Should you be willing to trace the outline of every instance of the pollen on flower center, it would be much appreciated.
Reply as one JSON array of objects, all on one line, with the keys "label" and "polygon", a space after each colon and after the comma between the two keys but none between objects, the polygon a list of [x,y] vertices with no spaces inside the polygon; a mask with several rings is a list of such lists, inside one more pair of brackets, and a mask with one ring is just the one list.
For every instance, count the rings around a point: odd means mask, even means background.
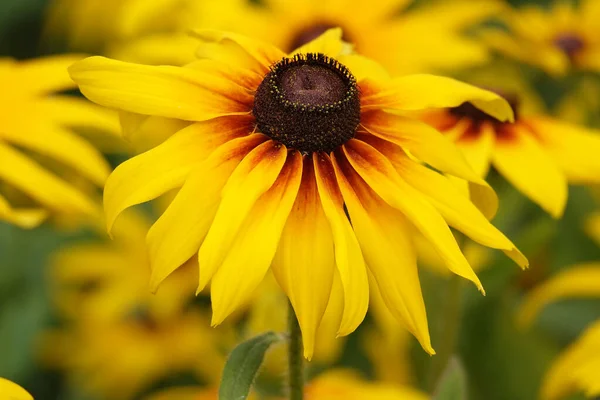
[{"label": "pollen on flower center", "polygon": [[356,80],[347,68],[335,60],[322,54],[309,53],[283,59],[274,65],[259,86],[255,95],[253,111],[259,131],[291,149],[295,149],[305,153],[320,151],[330,152],[354,137],[356,129],[360,121],[360,101]]},{"label": "pollen on flower center", "polygon": [[585,44],[581,37],[575,34],[564,34],[557,36],[554,40],[554,44],[570,58],[572,59],[574,56],[584,48]]}]

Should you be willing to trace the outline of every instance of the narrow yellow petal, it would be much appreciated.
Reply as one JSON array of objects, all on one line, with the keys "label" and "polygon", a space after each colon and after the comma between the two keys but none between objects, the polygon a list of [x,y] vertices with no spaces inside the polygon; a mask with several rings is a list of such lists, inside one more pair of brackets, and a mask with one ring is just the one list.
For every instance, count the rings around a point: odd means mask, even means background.
[{"label": "narrow yellow petal", "polygon": [[506,132],[502,135],[511,135],[497,138],[493,161],[495,168],[513,185],[552,216],[557,219],[562,215],[567,201],[568,190],[566,178],[556,163],[537,141],[532,133],[516,125],[511,128],[511,133]]},{"label": "narrow yellow petal", "polygon": [[121,111],[119,113],[119,121],[121,126],[123,138],[132,144],[134,150],[138,153],[144,152],[157,146],[177,132],[190,125],[191,122],[175,119],[153,116],[144,115]]},{"label": "narrow yellow petal", "polygon": [[415,248],[409,235],[405,218],[374,193],[345,160],[333,159],[334,165],[342,193],[357,237],[369,269],[378,287],[387,309],[416,336],[424,349],[430,354],[436,354],[431,346],[425,306],[419,280]]},{"label": "narrow yellow petal", "polygon": [[0,141],[0,174],[0,178],[23,191],[41,204],[55,211],[67,213],[80,213],[92,215],[96,215],[98,210],[95,204],[85,194],[66,182],[53,175],[20,153]]},{"label": "narrow yellow petal", "polygon": [[[287,219],[296,198],[302,177],[302,155],[295,151],[289,154],[285,163],[272,187],[259,198],[245,220],[228,250],[222,264],[218,268],[211,282],[211,297],[213,313],[212,325],[219,324],[238,307],[248,300],[267,272],[275,255],[279,241]],[[237,196],[247,194],[243,191]]]},{"label": "narrow yellow petal", "polygon": [[176,133],[163,143],[155,148],[130,159],[117,167],[107,180],[104,192],[104,206],[106,214],[107,229],[110,232],[115,220],[121,212],[127,208],[153,199],[172,189],[182,186],[185,179],[193,167],[204,161],[213,150],[223,143],[236,137],[246,134],[251,131],[246,117],[226,117],[217,119],[196,123]]},{"label": "narrow yellow petal", "polygon": [[501,121],[513,121],[514,117],[513,110],[506,100],[495,93],[449,78],[424,74],[402,76],[386,82],[371,80],[366,80],[360,83],[361,95],[361,110],[378,109],[389,109],[405,111],[438,108],[456,107],[465,102],[469,102],[479,109]]},{"label": "narrow yellow petal", "polygon": [[79,86],[82,93],[91,100],[106,107],[147,115],[154,115],[193,121],[202,121],[221,116],[247,114],[252,107],[253,97],[245,88],[218,73],[217,68],[205,59],[207,68],[205,72],[197,68],[189,68],[165,66],[149,66],[123,62],[100,57],[90,57],[73,65],[69,69],[72,78]]},{"label": "narrow yellow petal", "polygon": [[21,84],[39,94],[44,94],[74,88],[75,85],[68,75],[67,68],[74,63],[82,59],[83,55],[67,54],[65,55],[44,57],[21,62],[15,64],[15,70],[16,76],[14,76],[15,81]]},{"label": "narrow yellow petal", "polygon": [[344,295],[344,311],[338,333],[339,336],[344,336],[354,331],[364,319],[368,308],[369,294],[367,271],[358,241],[344,212],[343,205],[343,198],[338,186],[333,166],[327,155],[314,153],[313,158],[317,185],[322,206],[331,228],[333,236],[337,269],[342,283]]},{"label": "narrow yellow petal", "polygon": [[320,202],[312,160],[307,158],[304,164],[302,180],[298,195],[281,236],[279,246],[272,265],[273,273],[279,284],[288,296],[297,316],[302,333],[305,357],[310,360],[313,356],[316,334],[328,304],[332,287],[335,267],[334,248],[332,233]]},{"label": "narrow yellow petal", "polygon": [[290,55],[312,53],[321,53],[336,59],[342,54],[351,52],[351,45],[342,41],[342,28],[334,28],[328,30],[317,38],[293,51]]},{"label": "narrow yellow petal", "polygon": [[521,324],[527,326],[532,324],[534,320],[544,307],[549,304],[556,301],[567,298],[577,298],[600,297],[600,263],[585,263],[567,268],[548,280],[539,285],[529,292],[525,298],[520,308],[518,319]]},{"label": "narrow yellow petal", "polygon": [[400,146],[421,160],[444,172],[470,181],[480,183],[484,180],[475,173],[455,144],[434,128],[418,120],[381,111],[375,111],[362,115],[362,126],[371,134],[396,144]]},{"label": "narrow yellow petal", "polygon": [[365,181],[386,203],[402,212],[433,245],[451,271],[475,283],[479,290],[483,292],[481,283],[462,253],[446,222],[439,213],[427,200],[424,196],[400,177],[389,160],[371,146],[358,140],[353,139],[344,145],[344,152],[353,168]]},{"label": "narrow yellow petal", "polygon": [[156,291],[160,283],[176,269],[182,265],[197,252],[209,229],[218,206],[222,189],[233,171],[244,157],[254,148],[266,139],[261,135],[250,135],[232,140],[222,145],[209,156],[207,160],[195,167],[186,179],[181,189],[163,214],[152,227],[148,233],[147,240],[150,258],[152,273],[150,280],[150,290]]},{"label": "narrow yellow petal", "polygon": [[24,389],[18,385],[14,383],[3,378],[0,378],[0,392],[3,400],[33,400],[33,397]]},{"label": "narrow yellow petal", "polygon": [[225,260],[239,231],[259,197],[269,190],[275,182],[286,160],[287,149],[283,146],[272,141],[268,141],[258,146],[245,157],[233,172],[222,191],[222,199],[208,233],[198,252],[200,271],[198,293],[202,290]]},{"label": "narrow yellow petal", "polygon": [[46,116],[56,123],[70,127],[81,128],[92,128],[102,130],[104,134],[117,135],[121,134],[117,116],[115,113],[93,104],[83,99],[73,97],[61,96],[53,96],[36,103],[36,111],[42,115]]},{"label": "narrow yellow petal", "polygon": [[495,143],[495,135],[492,126],[486,123],[482,125],[481,130],[478,135],[467,135],[460,137],[456,143],[467,160],[469,164],[478,175],[483,178],[486,177],[489,170]]},{"label": "narrow yellow petal", "polygon": [[509,239],[493,226],[474,204],[465,196],[445,177],[411,160],[406,156],[386,154],[392,161],[398,172],[409,185],[421,192],[443,217],[450,226],[462,232],[475,241],[487,247],[501,249],[521,267],[524,268],[528,266],[528,261]]}]

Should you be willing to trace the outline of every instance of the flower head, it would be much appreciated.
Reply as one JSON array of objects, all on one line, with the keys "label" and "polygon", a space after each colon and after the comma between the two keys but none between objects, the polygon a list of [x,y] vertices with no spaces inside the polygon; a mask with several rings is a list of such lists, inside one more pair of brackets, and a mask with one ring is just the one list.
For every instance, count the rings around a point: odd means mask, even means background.
[{"label": "flower head", "polygon": [[[271,267],[272,271],[294,307],[303,332],[306,357],[312,357],[315,333],[331,296],[342,296],[344,304],[338,335],[350,334],[362,322],[368,307],[370,274],[379,287],[387,307],[420,341],[425,350],[432,353],[411,233],[416,227],[432,243],[450,270],[483,287],[458,247],[449,227],[454,227],[486,246],[503,250],[524,267],[526,260],[516,249],[446,177],[414,160],[420,159],[438,170],[485,185],[446,138],[425,124],[399,112],[446,106],[458,106],[467,100],[501,120],[512,118],[509,105],[495,94],[450,79],[427,75],[406,76],[392,80],[372,61],[348,53],[338,28],[290,54],[240,35],[211,31],[198,32],[202,53],[211,56],[183,67],[147,66],[93,57],[73,65],[69,72],[84,94],[94,102],[130,113],[189,121],[188,126],[174,133],[160,145],[118,166],[107,182],[104,199],[109,230],[122,210],[154,198],[171,189],[182,188],[146,236],[152,265],[152,290],[188,259],[197,255],[200,268],[198,291],[210,282],[214,325],[218,324],[248,299]],[[331,291],[337,281],[342,291]]]},{"label": "flower head", "polygon": [[542,68],[552,74],[563,74],[572,68],[583,70],[600,71],[600,40],[597,34],[597,22],[600,17],[600,4],[595,0],[582,0],[578,6],[571,2],[561,1],[556,1],[550,10],[546,10],[533,6],[526,7],[506,13],[504,20],[508,27],[508,32],[494,29],[483,34],[483,39],[491,48],[516,59]]},{"label": "flower head", "polygon": [[48,213],[79,215],[97,215],[97,206],[84,192],[70,182],[59,177],[51,171],[66,169],[74,172],[97,186],[102,186],[110,171],[109,165],[95,148],[71,130],[76,127],[98,129],[113,132],[118,130],[117,120],[112,114],[82,99],[56,94],[60,91],[75,88],[65,69],[82,57],[68,56],[58,56],[20,62],[9,59],[0,59],[0,80],[3,86],[3,95],[0,100],[2,125],[0,132],[0,178],[6,185],[0,189],[0,219],[26,227],[36,226]]},{"label": "flower head", "polygon": [[[520,191],[554,217],[560,217],[566,205],[568,192],[568,184],[591,184],[600,182],[600,161],[597,156],[600,151],[600,136],[594,130],[573,124],[560,121],[544,114],[533,94],[523,85],[513,83],[519,81],[518,75],[509,83],[496,80],[497,86],[493,89],[506,98],[514,110],[515,122],[501,121],[480,111],[469,102],[454,107],[423,113],[422,119],[443,133],[457,144],[473,168],[481,177],[485,177],[491,165],[505,178]],[[492,80],[488,76],[481,79],[485,87],[491,87]]]}]

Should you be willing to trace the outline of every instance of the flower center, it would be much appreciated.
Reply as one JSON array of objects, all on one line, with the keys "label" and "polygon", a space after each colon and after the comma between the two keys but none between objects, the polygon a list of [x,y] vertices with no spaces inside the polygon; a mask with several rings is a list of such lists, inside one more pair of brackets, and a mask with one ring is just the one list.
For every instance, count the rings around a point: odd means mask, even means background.
[{"label": "flower center", "polygon": [[[310,42],[316,39],[328,30],[337,27],[337,25],[331,23],[325,22],[317,22],[302,29],[294,36],[290,43],[290,51],[294,50],[300,47],[305,44]],[[343,39],[347,41],[345,37]]]},{"label": "flower center", "polygon": [[554,45],[560,49],[563,52],[571,59],[584,48],[585,44],[582,38],[575,34],[570,33],[566,33],[558,36],[554,39]]},{"label": "flower center", "polygon": [[347,68],[335,60],[319,53],[309,53],[283,59],[273,65],[259,86],[255,95],[253,111],[259,131],[290,148],[306,153],[322,151],[331,152],[352,138],[360,121],[360,101],[356,80]]},{"label": "flower center", "polygon": [[[487,121],[496,124],[503,124],[503,122],[490,115],[487,114],[479,109],[469,102],[466,102],[456,107],[450,108],[450,113],[455,116],[461,118],[469,118],[474,124],[478,126]],[[519,98],[514,94],[500,92],[502,91],[496,90],[488,89],[506,99],[513,111],[515,120],[518,118],[518,114],[517,110],[519,105]]]}]

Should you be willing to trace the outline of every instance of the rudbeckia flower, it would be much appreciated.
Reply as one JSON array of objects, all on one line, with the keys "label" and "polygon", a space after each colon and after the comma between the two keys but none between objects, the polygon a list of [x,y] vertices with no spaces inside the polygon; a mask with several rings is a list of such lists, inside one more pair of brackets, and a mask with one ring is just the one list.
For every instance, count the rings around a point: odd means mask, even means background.
[{"label": "rudbeckia flower", "polygon": [[110,171],[109,165],[94,147],[71,130],[75,127],[97,129],[113,132],[119,130],[116,116],[82,99],[57,94],[57,92],[75,88],[74,84],[69,78],[66,68],[82,57],[68,56],[56,56],[21,62],[0,57],[0,77],[3,87],[3,94],[0,100],[2,125],[0,137],[0,179],[7,185],[0,189],[0,219],[25,227],[32,227],[41,222],[48,213],[85,216],[98,215],[97,207],[90,197],[73,184],[52,172],[52,167],[56,170],[66,168],[101,188]]},{"label": "rudbeckia flower", "polygon": [[243,0],[202,1],[192,0],[166,0],[156,1],[134,0],[54,0],[49,15],[49,34],[65,34],[76,49],[104,51],[114,58],[149,64],[181,65],[192,60],[195,44],[184,33],[193,28],[230,30],[272,43],[280,48],[290,52],[317,37],[328,29],[340,26],[344,29],[345,40],[356,45],[360,52],[380,62],[393,72],[406,73],[429,71],[435,69],[461,68],[484,63],[490,58],[485,45],[464,35],[464,31],[503,9],[502,2],[495,0],[482,0],[475,3],[467,0],[449,2],[439,1],[409,9],[414,0],[378,0],[367,2],[356,0],[332,0],[328,1],[300,0],[293,3],[283,0],[268,0],[259,5]]},{"label": "rudbeckia flower", "polygon": [[600,72],[600,39],[597,32],[597,24],[600,17],[600,3],[596,0],[582,0],[578,6],[574,2],[556,1],[549,10],[534,6],[530,6],[504,13],[503,21],[507,24],[508,31],[498,29],[488,30],[482,34],[483,41],[500,53],[532,65],[540,67],[552,74],[563,74],[572,69],[593,71]]},{"label": "rudbeckia flower", "polygon": [[544,378],[542,385],[540,397],[541,400],[557,400],[578,392],[583,392],[589,399],[596,398],[600,395],[600,381],[597,376],[600,369],[600,321],[596,321],[584,331],[580,337],[557,357]]},{"label": "rudbeckia flower", "polygon": [[93,323],[83,320],[64,328],[46,332],[41,339],[41,359],[46,366],[55,368],[66,372],[70,384],[91,397],[119,400],[127,400],[137,398],[142,392],[151,388],[153,384],[176,374],[190,373],[202,381],[217,385],[226,356],[221,350],[224,334],[223,330],[213,330],[208,325],[208,317],[194,310],[190,310],[160,321],[142,313],[120,321],[108,323]]},{"label": "rudbeckia flower", "polygon": [[[305,357],[312,357],[315,333],[331,296],[343,296],[343,312],[337,335],[347,335],[358,327],[368,310],[370,274],[374,279],[389,309],[419,339],[425,351],[432,353],[411,233],[415,228],[431,241],[451,271],[483,287],[460,250],[450,230],[450,225],[489,247],[502,249],[524,267],[527,262],[513,244],[444,176],[415,161],[415,157],[444,172],[485,185],[452,144],[437,131],[415,119],[401,115],[401,111],[457,106],[468,100],[503,121],[512,117],[509,105],[497,95],[448,78],[420,74],[392,79],[370,60],[350,54],[337,28],[288,55],[271,45],[234,34],[211,31],[197,32],[203,54],[211,56],[183,67],[149,66],[93,57],[73,65],[69,71],[85,96],[100,105],[146,116],[147,120],[168,118],[189,121],[188,126],[174,133],[158,146],[119,165],[106,183],[104,199],[108,230],[122,210],[154,198],[171,189],[181,188],[171,204],[149,231],[147,238],[152,266],[151,289],[155,291],[160,283],[189,258],[198,257],[200,269],[198,292],[211,282],[212,324],[217,325],[248,300],[270,268],[293,305],[303,333]],[[335,280],[340,280],[343,294],[331,292]]]},{"label": "rudbeckia flower", "polygon": [[3,378],[0,378],[0,399],[5,400],[33,400],[33,397],[24,389],[18,385],[14,383]]},{"label": "rudbeckia flower", "polygon": [[[515,122],[501,121],[491,115],[482,112],[470,102],[465,102],[458,106],[425,112],[421,115],[422,119],[454,141],[479,176],[486,177],[491,165],[510,183],[526,196],[555,218],[559,218],[563,213],[568,198],[568,184],[592,184],[600,182],[600,159],[596,156],[600,150],[600,134],[594,130],[555,119],[545,114],[534,94],[518,82],[519,75],[509,82],[508,78],[498,83],[494,90],[502,94],[509,100],[515,115]],[[489,76],[474,78],[483,82],[485,87],[491,88]]]},{"label": "rudbeckia flower", "polygon": [[69,320],[85,320],[97,323],[115,322],[143,309],[152,319],[163,320],[178,314],[193,296],[197,277],[197,266],[188,265],[180,269],[166,280],[157,293],[153,294],[148,291],[148,281],[150,274],[150,267],[144,238],[150,226],[148,219],[139,213],[130,212],[120,218],[113,232],[114,241],[107,238],[86,241],[64,246],[52,256],[50,272],[51,282],[51,296],[61,316]]}]

